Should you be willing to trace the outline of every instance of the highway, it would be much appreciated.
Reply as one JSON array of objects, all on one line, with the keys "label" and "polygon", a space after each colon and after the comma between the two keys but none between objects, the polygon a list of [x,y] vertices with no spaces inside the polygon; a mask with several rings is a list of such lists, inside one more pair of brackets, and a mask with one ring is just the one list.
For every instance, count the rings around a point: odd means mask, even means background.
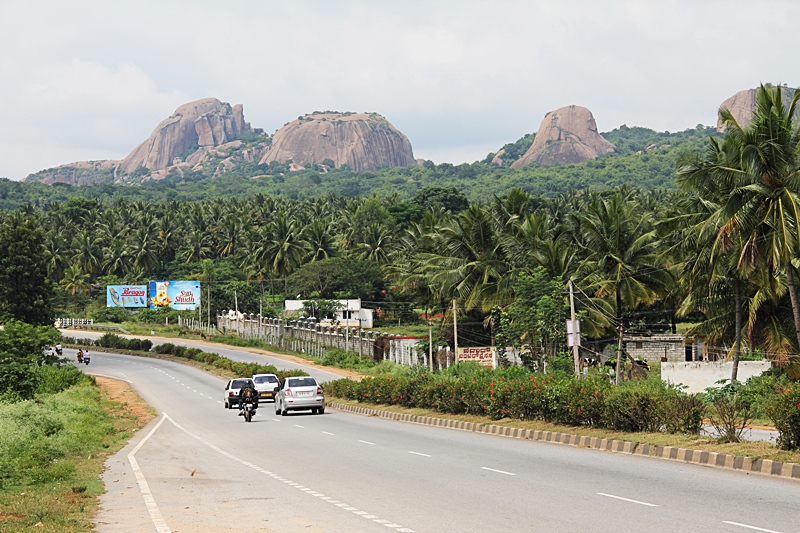
[{"label": "highway", "polygon": [[800,531],[800,485],[797,481],[566,446],[498,437],[391,421],[328,410],[324,415],[296,414],[275,417],[273,404],[263,404],[251,425],[221,405],[224,380],[185,365],[162,360],[94,352],[89,372],[129,380],[142,397],[162,415],[137,434],[126,448],[108,460],[109,469],[104,476],[108,493],[102,497],[96,528],[101,532],[142,531],[205,531],[436,532],[465,531],[720,532],[754,531],[786,533]]}]

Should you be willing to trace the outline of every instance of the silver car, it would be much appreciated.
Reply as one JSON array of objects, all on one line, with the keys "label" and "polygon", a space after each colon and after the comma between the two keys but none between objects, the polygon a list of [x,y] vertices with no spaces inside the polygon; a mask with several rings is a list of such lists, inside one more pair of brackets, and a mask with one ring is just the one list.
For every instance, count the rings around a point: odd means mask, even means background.
[{"label": "silver car", "polygon": [[303,377],[287,377],[283,383],[275,398],[275,413],[283,416],[287,415],[289,410],[310,410],[316,414],[323,414],[325,409],[325,402],[323,389],[317,382],[315,378],[308,376]]}]

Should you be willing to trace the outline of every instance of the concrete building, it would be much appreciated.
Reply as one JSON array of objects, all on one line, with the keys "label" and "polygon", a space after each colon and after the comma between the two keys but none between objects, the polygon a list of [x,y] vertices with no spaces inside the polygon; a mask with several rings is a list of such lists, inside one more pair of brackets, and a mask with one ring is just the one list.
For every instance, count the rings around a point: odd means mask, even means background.
[{"label": "concrete building", "polygon": [[[373,328],[373,310],[361,308],[361,299],[341,299],[337,300],[339,307],[336,312],[336,318],[338,325],[352,327]],[[284,300],[285,309],[288,314],[295,314],[299,312],[303,312],[306,300]],[[333,322],[322,320],[322,324]]]},{"label": "concrete building", "polygon": [[659,361],[678,362],[707,360],[706,347],[703,338],[687,338],[681,334],[657,334],[649,336],[637,336],[627,335],[623,336],[623,343],[628,354],[635,358],[654,362]]}]

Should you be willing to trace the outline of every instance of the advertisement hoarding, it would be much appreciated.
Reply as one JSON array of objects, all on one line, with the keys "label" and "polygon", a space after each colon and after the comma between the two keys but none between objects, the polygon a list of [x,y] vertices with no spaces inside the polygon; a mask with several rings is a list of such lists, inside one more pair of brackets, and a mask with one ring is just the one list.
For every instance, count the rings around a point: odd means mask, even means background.
[{"label": "advertisement hoarding", "polygon": [[200,281],[165,280],[159,281],[150,281],[150,294],[149,305],[150,309],[159,309],[165,307],[170,307],[177,310],[194,310],[200,305]]},{"label": "advertisement hoarding", "polygon": [[494,368],[494,349],[491,347],[458,347],[458,361],[460,362],[473,361],[484,367],[490,368]]},{"label": "advertisement hoarding", "polygon": [[107,307],[128,307],[132,308],[148,306],[147,293],[147,285],[107,285]]}]

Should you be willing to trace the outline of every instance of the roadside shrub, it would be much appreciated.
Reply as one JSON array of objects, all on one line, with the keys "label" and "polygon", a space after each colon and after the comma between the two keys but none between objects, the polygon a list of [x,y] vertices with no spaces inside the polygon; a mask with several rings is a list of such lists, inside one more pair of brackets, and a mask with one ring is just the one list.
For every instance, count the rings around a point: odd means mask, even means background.
[{"label": "roadside shrub", "polygon": [[665,397],[664,410],[664,417],[665,431],[668,433],[676,433],[695,434],[699,433],[702,427],[702,421],[708,409],[701,396],[697,394],[686,394],[678,390],[673,390]]},{"label": "roadside shrub", "polygon": [[58,366],[45,365],[35,369],[36,395],[49,394],[54,394],[65,390],[81,382],[86,382],[89,378],[78,369],[72,365]]},{"label": "roadside shrub", "polygon": [[766,413],[780,433],[777,442],[780,447],[787,450],[793,450],[800,449],[800,387],[796,383],[793,387],[785,389],[775,396],[771,402],[765,408]]},{"label": "roadside shrub", "polygon": [[152,342],[148,339],[140,339],[136,338],[130,339],[125,338],[113,333],[106,333],[95,341],[94,340],[94,345],[105,348],[131,350],[142,351],[149,351],[152,347]]},{"label": "roadside shrub", "polygon": [[740,381],[732,381],[718,388],[707,388],[705,394],[706,401],[711,407],[710,421],[718,434],[718,439],[722,442],[740,442],[742,434],[747,425],[752,419],[755,400],[753,389],[745,386]]},{"label": "roadside shrub", "polygon": [[97,322],[114,323],[120,323],[131,320],[132,316],[131,312],[124,308],[114,307],[103,307],[96,310],[91,314],[91,318]]},{"label": "roadside shrub", "polygon": [[665,395],[660,393],[659,388],[644,386],[635,382],[630,382],[610,389],[605,402],[605,420],[609,428],[622,431],[637,432],[641,431],[652,432],[661,431],[664,425],[662,404]]}]

